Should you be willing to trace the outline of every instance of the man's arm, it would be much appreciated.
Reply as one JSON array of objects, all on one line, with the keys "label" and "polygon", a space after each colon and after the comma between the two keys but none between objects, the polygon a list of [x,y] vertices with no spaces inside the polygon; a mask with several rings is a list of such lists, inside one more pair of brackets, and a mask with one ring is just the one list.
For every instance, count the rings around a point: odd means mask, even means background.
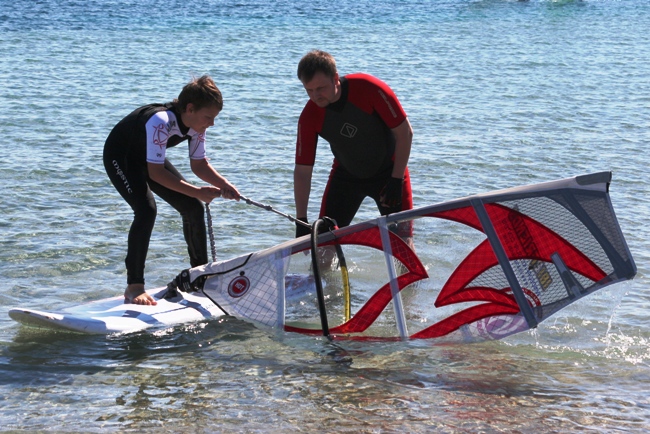
[{"label": "man's arm", "polygon": [[313,166],[303,165],[296,164],[294,170],[294,196],[296,208],[296,216],[299,218],[306,218],[307,216],[308,205],[311,188],[311,183],[313,170]]},{"label": "man's arm", "polygon": [[395,151],[393,171],[390,178],[380,193],[380,204],[385,207],[394,208],[401,206],[402,200],[403,180],[410,154],[413,132],[407,117],[400,125],[392,129],[395,139]]},{"label": "man's arm", "polygon": [[395,157],[393,171],[391,177],[403,179],[407,164],[409,159],[413,135],[413,130],[407,117],[398,127],[392,129],[395,139]]}]

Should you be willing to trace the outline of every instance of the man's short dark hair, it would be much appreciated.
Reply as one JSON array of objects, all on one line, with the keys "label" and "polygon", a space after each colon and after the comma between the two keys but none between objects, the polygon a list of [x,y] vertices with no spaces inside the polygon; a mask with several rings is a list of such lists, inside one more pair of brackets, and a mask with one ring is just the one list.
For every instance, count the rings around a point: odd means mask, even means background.
[{"label": "man's short dark hair", "polygon": [[321,72],[333,79],[337,72],[336,62],[333,56],[326,52],[319,50],[312,50],[301,59],[298,66],[297,75],[298,77],[303,83],[311,81],[317,72]]}]

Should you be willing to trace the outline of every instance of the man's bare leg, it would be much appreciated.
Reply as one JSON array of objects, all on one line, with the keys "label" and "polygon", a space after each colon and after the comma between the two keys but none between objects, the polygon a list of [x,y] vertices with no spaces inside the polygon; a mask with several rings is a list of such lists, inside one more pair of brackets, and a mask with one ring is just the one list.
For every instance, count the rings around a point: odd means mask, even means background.
[{"label": "man's bare leg", "polygon": [[156,305],[157,303],[155,299],[145,292],[144,284],[129,284],[126,289],[124,295],[125,299],[125,303],[129,303],[141,305]]}]

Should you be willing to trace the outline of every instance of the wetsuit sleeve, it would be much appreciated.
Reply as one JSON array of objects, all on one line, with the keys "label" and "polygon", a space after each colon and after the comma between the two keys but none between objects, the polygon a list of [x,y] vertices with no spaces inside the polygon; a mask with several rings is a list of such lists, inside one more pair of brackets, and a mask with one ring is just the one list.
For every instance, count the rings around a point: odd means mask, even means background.
[{"label": "wetsuit sleeve", "polygon": [[357,73],[346,76],[349,81],[356,83],[349,87],[350,91],[349,100],[353,101],[357,104],[362,105],[362,109],[368,113],[376,112],[390,129],[395,128],[404,122],[407,116],[402,106],[394,92],[386,83],[379,79],[368,74]]},{"label": "wetsuit sleeve", "polygon": [[154,114],[147,122],[145,126],[146,130],[146,155],[147,153],[146,161],[149,163],[160,164],[164,164],[165,158],[167,141],[169,137],[167,126],[170,120],[168,111],[161,111]]},{"label": "wetsuit sleeve", "polygon": [[189,143],[189,155],[190,159],[197,160],[205,159],[206,155],[205,146],[205,132],[191,137]]},{"label": "wetsuit sleeve", "polygon": [[318,134],[322,128],[324,117],[324,110],[320,108],[310,101],[309,101],[303,110],[299,119],[298,125],[295,160],[295,164],[313,166],[315,162],[317,141],[318,141]]}]

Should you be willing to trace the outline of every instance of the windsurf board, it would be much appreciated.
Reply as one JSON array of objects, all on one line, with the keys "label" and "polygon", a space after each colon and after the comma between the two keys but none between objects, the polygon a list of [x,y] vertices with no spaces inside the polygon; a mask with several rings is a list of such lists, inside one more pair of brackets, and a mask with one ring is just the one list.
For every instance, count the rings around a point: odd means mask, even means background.
[{"label": "windsurf board", "polygon": [[122,295],[82,304],[64,309],[58,312],[47,312],[30,309],[18,308],[11,309],[8,313],[10,317],[21,324],[57,330],[63,330],[91,334],[131,333],[154,327],[169,326],[223,316],[224,312],[208,298],[200,292],[190,293],[175,291],[174,296],[166,299],[167,287],[146,291],[157,301],[157,305],[138,305],[125,303]]}]

